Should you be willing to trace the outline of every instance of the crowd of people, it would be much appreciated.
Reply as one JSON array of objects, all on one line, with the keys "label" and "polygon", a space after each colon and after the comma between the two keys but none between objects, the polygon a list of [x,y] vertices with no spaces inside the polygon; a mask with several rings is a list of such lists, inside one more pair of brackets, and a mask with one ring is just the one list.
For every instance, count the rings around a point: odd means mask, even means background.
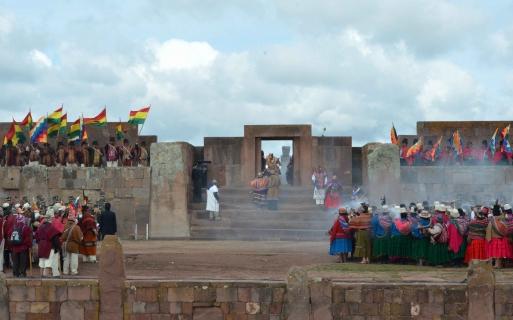
[{"label": "crowd of people", "polygon": [[4,251],[0,258],[0,266],[6,274],[10,268],[14,277],[22,278],[27,276],[27,269],[32,270],[33,264],[38,264],[42,277],[59,277],[63,275],[78,275],[79,255],[85,263],[95,263],[97,241],[102,239],[106,235],[116,234],[117,230],[116,215],[111,210],[110,203],[105,203],[102,213],[98,206],[90,207],[85,200],[81,206],[76,198],[67,203],[59,202],[47,207],[41,202],[27,203],[21,204],[10,201],[3,203],[0,221],[0,250]]},{"label": "crowd of people", "polygon": [[493,206],[474,206],[467,213],[464,209],[437,202],[431,206],[426,202],[421,203],[389,207],[384,204],[379,212],[376,207],[371,208],[363,202],[358,209],[339,208],[338,215],[329,231],[330,239],[330,254],[340,257],[340,262],[346,262],[349,257],[361,259],[361,263],[367,264],[372,261],[380,263],[416,263],[420,265],[445,266],[462,266],[474,259],[491,260],[496,268],[503,268],[505,260],[513,259],[512,237],[513,233],[513,212],[510,204],[500,205],[496,202]]},{"label": "crowd of people", "polygon": [[149,166],[149,153],[145,141],[131,145],[128,139],[124,139],[121,143],[117,143],[113,136],[105,146],[100,147],[97,141],[93,141],[91,145],[86,141],[80,143],[70,142],[66,144],[60,140],[55,148],[48,143],[19,144],[13,145],[10,140],[0,148],[0,166],[23,166],[42,165],[50,167],[54,166],[83,167]]},{"label": "crowd of people", "polygon": [[[427,145],[419,144],[417,139],[414,139],[412,146],[408,146],[408,139],[404,138],[401,142],[400,151],[400,157],[401,165],[416,166],[449,165],[513,165],[513,153],[508,149],[504,145],[502,140],[494,147],[491,148],[487,140],[482,140],[480,147],[475,147],[471,141],[467,142],[464,147],[461,148],[461,152],[456,151],[453,145],[449,141],[443,149],[437,142],[434,146],[432,139],[428,141]],[[407,152],[416,145],[420,148],[414,152]]]}]

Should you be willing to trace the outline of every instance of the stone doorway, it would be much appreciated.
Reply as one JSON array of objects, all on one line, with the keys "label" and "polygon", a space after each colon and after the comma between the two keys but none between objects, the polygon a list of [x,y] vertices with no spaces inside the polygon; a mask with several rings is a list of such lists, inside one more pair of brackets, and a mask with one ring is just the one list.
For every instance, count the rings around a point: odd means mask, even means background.
[{"label": "stone doorway", "polygon": [[278,138],[276,139],[261,139],[260,146],[261,144],[260,154],[261,156],[260,161],[257,161],[256,165],[259,166],[258,172],[264,171],[265,167],[265,158],[271,153],[280,160],[280,168],[281,172],[280,176],[282,185],[294,185],[294,175],[293,154],[294,150],[293,145],[293,140],[283,140]]},{"label": "stone doorway", "polygon": [[254,178],[261,169],[261,159],[262,141],[285,140],[292,141],[292,148],[294,155],[294,185],[301,185],[305,186],[309,185],[312,166],[312,146],[311,125],[246,125],[244,129],[242,165],[242,181],[247,182]]}]

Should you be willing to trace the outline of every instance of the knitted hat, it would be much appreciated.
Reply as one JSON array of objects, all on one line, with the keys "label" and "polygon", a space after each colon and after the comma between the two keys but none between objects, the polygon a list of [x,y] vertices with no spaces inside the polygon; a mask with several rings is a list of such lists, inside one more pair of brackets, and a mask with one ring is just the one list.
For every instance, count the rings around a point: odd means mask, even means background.
[{"label": "knitted hat", "polygon": [[428,219],[431,218],[431,214],[427,211],[426,210],[422,210],[420,214],[419,213],[419,217]]}]

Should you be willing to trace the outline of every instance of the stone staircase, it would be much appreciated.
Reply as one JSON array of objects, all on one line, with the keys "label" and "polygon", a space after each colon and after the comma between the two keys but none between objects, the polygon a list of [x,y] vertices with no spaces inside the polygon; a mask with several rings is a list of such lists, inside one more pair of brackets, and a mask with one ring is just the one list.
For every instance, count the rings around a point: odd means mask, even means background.
[{"label": "stone staircase", "polygon": [[320,241],[329,239],[325,232],[330,228],[335,216],[334,212],[327,212],[316,206],[312,197],[312,191],[310,187],[295,187],[285,186],[280,189],[280,199],[277,211],[270,211],[265,208],[260,208],[251,201],[249,188],[220,188],[221,208],[221,221],[209,221],[208,213],[204,210],[205,204],[192,204],[190,212],[191,216],[191,239],[206,240],[279,240]]}]

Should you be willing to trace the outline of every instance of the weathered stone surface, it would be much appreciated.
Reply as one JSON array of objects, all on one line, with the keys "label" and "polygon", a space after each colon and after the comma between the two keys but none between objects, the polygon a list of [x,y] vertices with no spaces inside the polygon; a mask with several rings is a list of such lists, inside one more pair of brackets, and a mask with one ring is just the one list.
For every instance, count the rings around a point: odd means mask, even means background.
[{"label": "weathered stone surface", "polygon": [[313,320],[329,320],[333,318],[332,313],[332,285],[331,281],[323,280],[315,280],[310,283],[310,295]]},{"label": "weathered stone surface", "polygon": [[111,236],[107,235],[102,242],[102,248],[100,256],[100,262],[98,278],[99,282],[100,298],[100,320],[123,320],[123,296],[124,284],[126,279],[125,272],[125,265],[122,247],[117,236]]},{"label": "weathered stone surface", "polygon": [[3,272],[0,272],[0,319],[9,319],[9,302],[8,289],[6,284],[5,275]]},{"label": "weathered stone surface", "polygon": [[19,189],[20,185],[21,175],[21,169],[16,167],[6,167],[3,178],[2,183],[2,188],[8,190]]},{"label": "weathered stone surface", "polygon": [[151,146],[151,164],[152,168],[151,189],[150,232],[151,238],[188,238],[190,235],[190,224],[188,210],[188,198],[189,188],[191,181],[193,147],[187,143],[177,142],[175,143],[156,143]]},{"label": "weathered stone surface", "polygon": [[78,302],[72,301],[66,301],[61,304],[60,313],[60,319],[63,320],[84,320],[84,308]]},{"label": "weathered stone surface", "polygon": [[196,320],[223,320],[223,314],[220,308],[194,308],[193,313],[193,319]]},{"label": "weathered stone surface", "polygon": [[311,312],[309,284],[307,272],[303,269],[298,267],[292,267],[289,271],[287,278],[286,314],[287,319],[294,320],[309,320]]},{"label": "weathered stone surface", "polygon": [[370,203],[380,203],[380,200],[384,195],[389,203],[398,203],[400,196],[400,175],[399,150],[397,146],[392,144],[382,144],[375,147],[372,153],[367,155],[367,169],[368,181],[369,199]]},{"label": "weathered stone surface", "polygon": [[492,265],[486,261],[473,260],[469,265],[468,276],[468,320],[495,319],[494,299],[495,281]]}]

